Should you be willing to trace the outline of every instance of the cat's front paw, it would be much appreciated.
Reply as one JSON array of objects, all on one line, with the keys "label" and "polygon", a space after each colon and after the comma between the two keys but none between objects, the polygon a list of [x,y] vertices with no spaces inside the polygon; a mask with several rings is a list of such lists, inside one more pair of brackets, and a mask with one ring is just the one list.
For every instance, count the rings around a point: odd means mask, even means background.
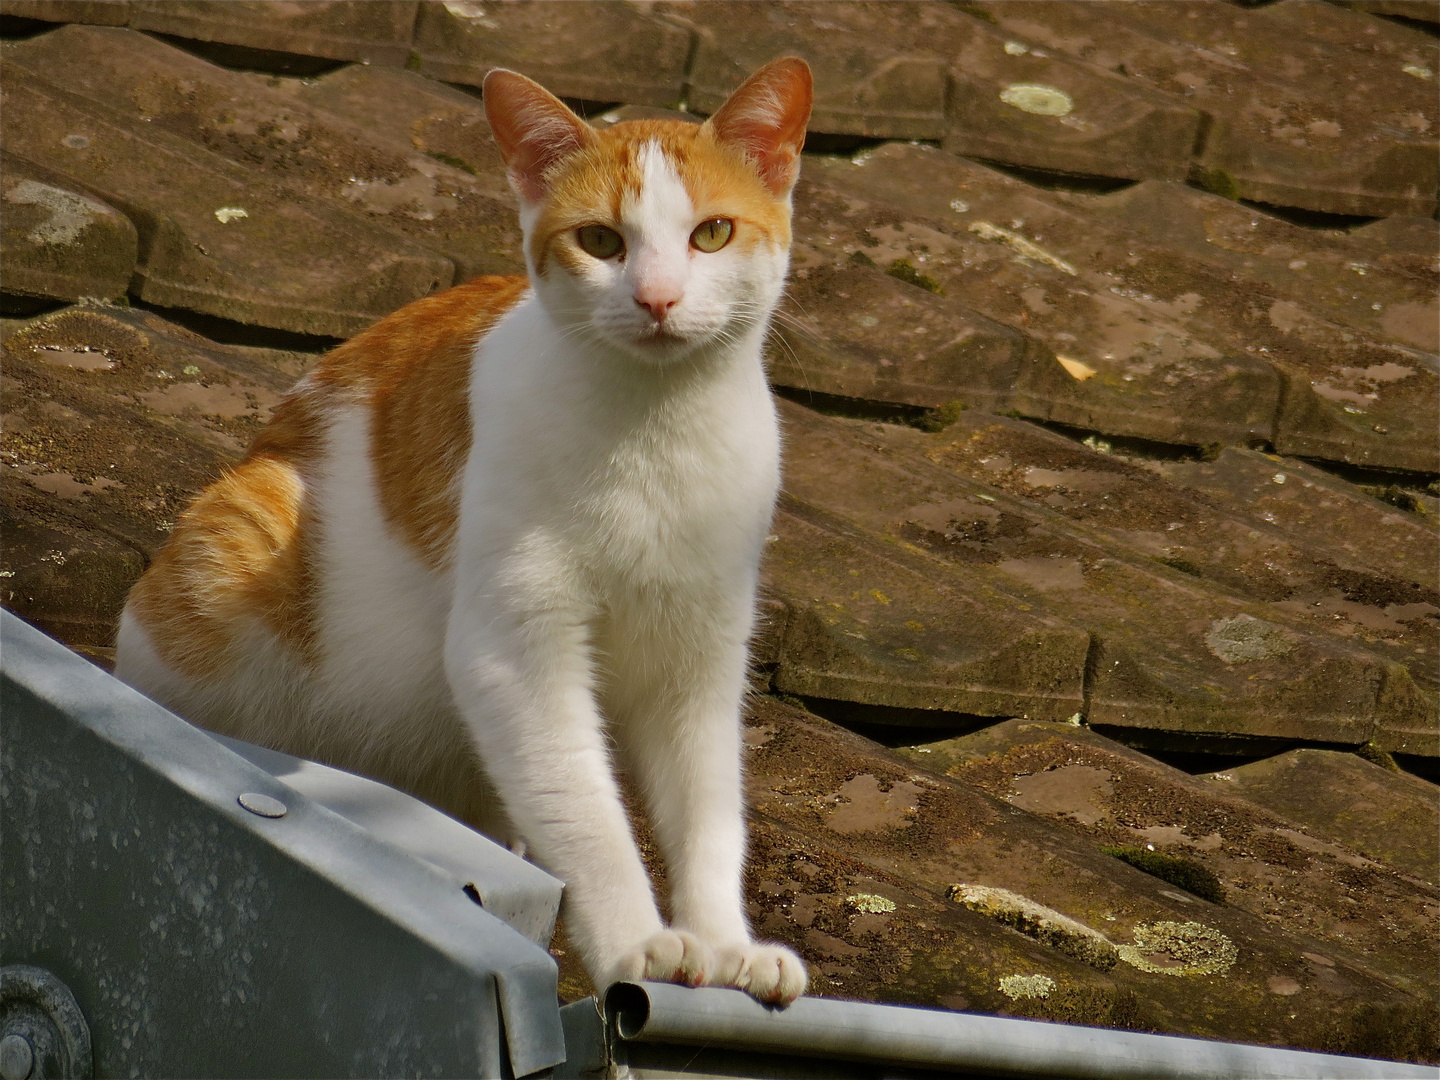
[{"label": "cat's front paw", "polygon": [[778,944],[759,942],[748,942],[736,945],[718,946],[715,951],[717,964],[709,981],[710,985],[735,987],[768,1004],[788,1005],[803,993],[808,983],[808,974],[804,962],[791,950]]},{"label": "cat's front paw", "polygon": [[628,952],[612,967],[609,982],[649,980],[680,983],[691,986],[705,985],[716,968],[715,954],[710,946],[694,935],[684,931],[667,929],[656,933]]}]

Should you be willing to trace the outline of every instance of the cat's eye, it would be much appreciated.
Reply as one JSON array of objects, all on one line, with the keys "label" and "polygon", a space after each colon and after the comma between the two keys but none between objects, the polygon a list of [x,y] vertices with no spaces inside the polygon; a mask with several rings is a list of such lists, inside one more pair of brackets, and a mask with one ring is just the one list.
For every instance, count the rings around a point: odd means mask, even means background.
[{"label": "cat's eye", "polygon": [[578,243],[586,253],[598,259],[610,259],[622,253],[625,246],[623,238],[617,231],[604,225],[593,224],[581,227],[577,234]]},{"label": "cat's eye", "polygon": [[712,218],[700,224],[691,234],[690,242],[693,247],[702,252],[711,253],[718,251],[727,245],[732,236],[734,224],[732,220],[724,218]]}]

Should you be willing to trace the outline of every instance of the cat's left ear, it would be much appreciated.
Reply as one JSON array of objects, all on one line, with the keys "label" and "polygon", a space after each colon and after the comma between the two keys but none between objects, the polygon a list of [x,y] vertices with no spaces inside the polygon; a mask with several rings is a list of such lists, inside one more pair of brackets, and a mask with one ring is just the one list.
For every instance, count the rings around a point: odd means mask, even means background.
[{"label": "cat's left ear", "polygon": [[593,143],[597,137],[594,131],[562,102],[531,79],[507,69],[494,69],[487,74],[483,86],[483,101],[491,128],[506,166],[509,180],[523,201],[534,204],[544,198],[558,166],[568,157]]},{"label": "cat's left ear", "polygon": [[706,122],[718,140],[736,146],[754,163],[762,179],[773,194],[780,198],[788,195],[798,177],[800,158],[813,99],[812,77],[807,62],[795,57],[785,57],[771,62],[747,79]]}]

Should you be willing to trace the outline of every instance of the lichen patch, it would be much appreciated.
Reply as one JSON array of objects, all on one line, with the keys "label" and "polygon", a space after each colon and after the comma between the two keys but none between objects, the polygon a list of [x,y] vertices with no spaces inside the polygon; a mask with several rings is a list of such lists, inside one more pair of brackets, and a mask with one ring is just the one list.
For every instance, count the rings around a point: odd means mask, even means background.
[{"label": "lichen patch", "polygon": [[1196,922],[1161,922],[1137,924],[1133,932],[1135,945],[1120,945],[1117,950],[1119,959],[1143,971],[1178,976],[1222,974],[1232,966],[1238,955],[1236,947],[1228,937],[1219,931]]},{"label": "lichen patch", "polygon": [[1002,977],[999,981],[999,990],[1013,1000],[1032,998],[1047,998],[1056,988],[1056,981],[1048,976],[1036,974],[1027,976],[1013,975]]},{"label": "lichen patch", "polygon": [[955,884],[946,891],[948,898],[1009,927],[1101,970],[1113,968],[1117,960],[1116,948],[1105,936],[1085,925],[1048,907],[1005,889],[969,884]]},{"label": "lichen patch", "polygon": [[1215,620],[1205,638],[1206,644],[1215,655],[1227,663],[1236,663],[1280,657],[1288,654],[1296,648],[1292,637],[1281,627],[1246,614],[1241,614],[1233,617]]}]

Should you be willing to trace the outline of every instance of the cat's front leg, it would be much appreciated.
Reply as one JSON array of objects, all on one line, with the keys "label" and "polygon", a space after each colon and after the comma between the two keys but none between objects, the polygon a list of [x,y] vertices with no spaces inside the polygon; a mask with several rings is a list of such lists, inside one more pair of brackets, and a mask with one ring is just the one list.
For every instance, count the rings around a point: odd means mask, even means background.
[{"label": "cat's front leg", "polygon": [[629,677],[619,694],[626,720],[620,732],[627,758],[639,778],[670,883],[672,927],[695,934],[715,950],[715,964],[706,981],[711,985],[734,986],[766,1002],[787,1004],[804,992],[808,978],[804,963],[791,949],[779,944],[754,941],[745,911],[742,882],[746,847],[741,770],[740,705],[744,690],[748,617],[740,627],[706,626],[708,619],[699,619],[654,647],[664,650],[647,663],[638,655],[622,668]]},{"label": "cat's front leg", "polygon": [[715,968],[714,952],[697,935],[664,928],[621,801],[594,697],[592,665],[584,611],[569,603],[514,605],[477,602],[452,612],[446,646],[446,668],[454,698],[506,809],[536,860],[566,883],[563,914],[569,936],[598,990],[618,979],[650,979],[701,985]]}]

